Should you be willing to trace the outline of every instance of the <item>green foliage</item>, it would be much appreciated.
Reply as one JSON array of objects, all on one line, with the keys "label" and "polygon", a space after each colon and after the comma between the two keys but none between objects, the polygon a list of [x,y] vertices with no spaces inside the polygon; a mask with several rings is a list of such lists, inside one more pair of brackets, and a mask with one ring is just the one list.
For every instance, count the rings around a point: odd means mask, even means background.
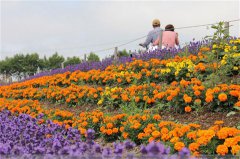
[{"label": "green foliage", "polygon": [[45,55],[44,58],[39,60],[39,67],[40,69],[45,71],[48,70],[49,66],[49,62],[47,58],[46,57]]},{"label": "green foliage", "polygon": [[66,61],[64,63],[64,67],[69,66],[67,65],[72,65],[81,63],[81,59],[78,57],[74,56],[72,57],[68,57]]},{"label": "green foliage", "polygon": [[25,70],[25,74],[30,75],[30,76],[37,72],[38,66],[39,68],[40,62],[39,55],[36,53],[32,53],[34,54],[28,54],[26,55],[24,60],[23,62],[23,66]]},{"label": "green foliage", "polygon": [[20,80],[22,76],[24,76],[22,75],[26,73],[26,69],[24,68],[24,64],[25,56],[22,54],[17,54],[12,58],[11,59],[9,64],[11,65],[11,70],[13,75],[16,75]]},{"label": "green foliage", "polygon": [[49,66],[48,64],[48,69],[53,69],[60,68],[61,67],[61,63],[65,61],[63,60],[65,60],[63,56],[58,55],[57,51],[55,54],[53,54],[50,58],[49,56],[48,62]]},{"label": "green foliage", "polygon": [[118,56],[121,57],[126,56],[130,56],[130,55],[126,50],[126,49],[123,50],[118,52]]},{"label": "green foliage", "polygon": [[12,72],[11,66],[10,61],[11,63],[11,58],[8,58],[8,57],[4,60],[0,61],[0,72],[1,74],[5,74],[6,76],[10,76]]},{"label": "green foliage", "polygon": [[6,59],[1,61],[0,64],[0,73],[3,74],[8,77],[11,76],[15,76],[19,79],[22,79],[22,77],[25,77],[33,75],[37,72],[38,67],[42,66],[41,65],[41,61],[38,54],[36,53],[32,53],[34,54],[29,54],[25,55],[21,54],[17,54],[10,58],[7,57]]},{"label": "green foliage", "polygon": [[[228,38],[230,37],[226,32],[227,28],[224,27],[224,22],[220,22],[216,25],[213,25],[211,28],[215,29],[215,31],[213,35],[211,36],[207,36],[206,39],[208,39],[212,42],[215,55],[217,64],[217,68],[216,71],[218,71],[218,60],[223,56],[222,51],[224,51],[224,49],[228,42]],[[217,46],[215,49],[214,46]]]},{"label": "green foliage", "polygon": [[100,60],[99,56],[92,52],[87,56],[87,61],[91,62],[92,61],[96,61],[94,62],[100,61]]}]

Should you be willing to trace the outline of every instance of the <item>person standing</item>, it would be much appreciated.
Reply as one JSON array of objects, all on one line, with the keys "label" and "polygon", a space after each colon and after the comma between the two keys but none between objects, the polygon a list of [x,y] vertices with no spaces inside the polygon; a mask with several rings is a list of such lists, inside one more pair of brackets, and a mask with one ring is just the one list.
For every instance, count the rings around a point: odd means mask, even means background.
[{"label": "person standing", "polygon": [[[149,48],[149,44],[153,43],[152,44],[158,39],[158,38],[161,32],[162,34],[163,30],[163,29],[160,28],[160,21],[158,19],[154,19],[152,23],[153,29],[154,30],[151,30],[148,34],[146,39],[144,43],[140,43],[139,45],[145,48]],[[156,47],[151,49],[156,49],[157,47],[158,46],[153,46]]]}]

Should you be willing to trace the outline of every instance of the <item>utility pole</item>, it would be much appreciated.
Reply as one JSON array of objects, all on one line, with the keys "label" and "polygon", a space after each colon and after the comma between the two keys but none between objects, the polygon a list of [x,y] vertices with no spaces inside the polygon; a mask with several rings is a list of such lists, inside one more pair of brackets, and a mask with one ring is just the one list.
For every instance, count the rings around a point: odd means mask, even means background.
[{"label": "utility pole", "polygon": [[117,58],[118,48],[119,47],[115,47],[114,54],[114,64],[116,64],[117,60],[118,56]]},{"label": "utility pole", "polygon": [[225,33],[228,35],[229,35],[229,22],[224,22]]}]

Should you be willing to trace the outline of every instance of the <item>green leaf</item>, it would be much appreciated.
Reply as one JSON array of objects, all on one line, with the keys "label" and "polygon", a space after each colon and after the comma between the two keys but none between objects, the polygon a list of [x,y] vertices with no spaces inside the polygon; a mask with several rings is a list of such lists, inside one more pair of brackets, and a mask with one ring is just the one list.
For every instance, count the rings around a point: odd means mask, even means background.
[{"label": "green leaf", "polygon": [[232,107],[240,111],[240,108],[236,106]]},{"label": "green leaf", "polygon": [[235,115],[237,113],[234,111],[229,112],[226,116],[228,117],[232,115]]}]

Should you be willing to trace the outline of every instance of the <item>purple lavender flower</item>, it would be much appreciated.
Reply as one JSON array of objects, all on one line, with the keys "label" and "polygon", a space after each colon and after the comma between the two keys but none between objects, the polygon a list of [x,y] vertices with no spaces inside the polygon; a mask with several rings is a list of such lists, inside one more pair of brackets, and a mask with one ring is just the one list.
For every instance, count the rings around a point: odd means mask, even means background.
[{"label": "purple lavender flower", "polygon": [[102,157],[107,158],[113,157],[112,156],[112,150],[111,149],[107,147],[108,148],[104,148],[102,153]]},{"label": "purple lavender flower", "polygon": [[182,149],[179,153],[180,158],[183,159],[188,158],[190,155],[190,150],[185,147],[183,148]]},{"label": "purple lavender flower", "polygon": [[129,140],[128,140],[124,141],[124,143],[125,149],[129,150],[134,148],[134,147],[137,145]]}]

